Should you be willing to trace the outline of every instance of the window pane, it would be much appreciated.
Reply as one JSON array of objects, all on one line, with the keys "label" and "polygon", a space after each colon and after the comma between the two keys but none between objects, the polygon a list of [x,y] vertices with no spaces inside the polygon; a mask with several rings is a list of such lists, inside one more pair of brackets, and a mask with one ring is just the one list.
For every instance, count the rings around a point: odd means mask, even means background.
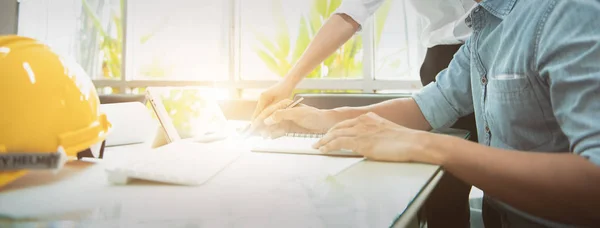
[{"label": "window pane", "polygon": [[[240,56],[241,78],[254,80],[261,79],[273,80],[284,76],[306,48],[319,29],[340,4],[342,0],[312,0],[308,1],[288,0],[253,0],[251,1],[239,1],[241,12],[241,45]],[[362,76],[362,36],[358,34],[343,46],[314,71],[306,77],[310,78],[356,78]]]},{"label": "window pane", "polygon": [[375,56],[374,69],[376,78],[411,78],[418,79],[418,75],[421,62],[421,55],[425,48],[420,44],[418,36],[420,32],[418,20],[417,16],[405,2],[401,0],[387,0],[377,12],[375,16]]},{"label": "window pane", "polygon": [[31,37],[45,43],[62,55],[74,58],[86,71],[92,77],[96,79],[118,79],[121,75],[121,50],[122,45],[121,26],[121,0],[39,0],[35,1],[21,1],[19,7],[19,14],[18,35]]},{"label": "window pane", "polygon": [[128,53],[128,67],[132,67],[133,79],[182,80],[227,80],[226,49],[227,39],[226,35],[227,27],[225,22],[226,14],[225,1],[203,0],[174,0],[170,1],[160,0],[130,0],[128,7],[128,42],[129,46]]}]

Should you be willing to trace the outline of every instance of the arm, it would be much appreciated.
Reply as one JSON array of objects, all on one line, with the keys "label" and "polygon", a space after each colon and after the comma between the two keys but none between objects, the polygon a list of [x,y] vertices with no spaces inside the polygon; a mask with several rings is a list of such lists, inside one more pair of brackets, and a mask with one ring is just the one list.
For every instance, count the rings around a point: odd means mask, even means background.
[{"label": "arm", "polygon": [[380,7],[384,0],[344,0],[338,9],[332,15],[322,27],[311,42],[296,64],[292,68],[285,78],[285,81],[291,83],[295,86],[307,75],[342,45],[350,39],[355,33],[361,29],[361,25]]},{"label": "arm", "polygon": [[297,62],[288,73],[284,79],[286,83],[289,83],[295,87],[299,82],[322,62],[355,34],[359,27],[359,24],[346,14],[333,14],[321,28]]},{"label": "arm", "polygon": [[344,0],[342,3],[327,21],[319,30],[316,35],[302,55],[283,80],[262,93],[259,99],[255,110],[252,116],[253,122],[253,128],[259,127],[262,121],[273,112],[268,112],[267,107],[289,97],[294,89],[300,81],[342,45],[350,39],[356,32],[360,30],[362,24],[377,10],[384,0]]},{"label": "arm", "polygon": [[374,113],[397,124],[410,128],[420,130],[429,130],[433,128],[441,128],[451,126],[460,116],[465,116],[473,112],[472,96],[471,91],[469,66],[470,62],[469,39],[466,44],[461,47],[450,63],[448,68],[438,74],[437,81],[426,86],[418,93],[411,98],[404,98],[391,100],[372,105],[361,107],[344,107],[331,110],[333,116],[336,116],[338,122],[348,119],[354,118],[370,112]]},{"label": "arm", "polygon": [[420,130],[431,130],[431,126],[426,120],[414,99],[410,98],[398,98],[367,106],[359,107],[343,107],[325,111],[329,115],[334,117],[336,123],[349,119],[355,118],[370,112],[375,113],[380,116],[397,124],[410,128]]},{"label": "arm", "polygon": [[321,28],[302,55],[282,81],[273,86],[262,93],[258,101],[257,106],[252,116],[253,122],[252,129],[258,128],[265,119],[277,109],[268,108],[274,106],[278,102],[289,97],[294,89],[300,81],[336,50],[343,44],[350,39],[359,28],[359,24],[347,15],[343,14],[333,14]]},{"label": "arm", "polygon": [[[432,153],[432,157],[441,157],[440,163],[445,169],[461,179],[483,190],[487,194],[500,200],[518,209],[531,214],[555,221],[573,224],[589,225],[598,224],[597,212],[600,207],[600,168],[581,156],[570,153],[559,154],[555,153],[536,153],[505,150],[488,147],[450,136],[442,135],[430,135],[427,146],[424,151]],[[560,205],[560,207],[552,207],[548,205]]]}]

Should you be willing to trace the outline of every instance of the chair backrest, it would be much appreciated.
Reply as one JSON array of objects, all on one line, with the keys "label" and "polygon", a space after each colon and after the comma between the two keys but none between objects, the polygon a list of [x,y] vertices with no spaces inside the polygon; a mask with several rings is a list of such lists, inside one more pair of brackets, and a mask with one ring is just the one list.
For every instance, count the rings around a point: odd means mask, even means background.
[{"label": "chair backrest", "polygon": [[146,98],[145,95],[140,95],[120,94],[111,94],[109,95],[99,95],[99,99],[102,105],[103,104],[121,103],[130,102],[139,102],[143,104],[147,103],[146,102]]},{"label": "chair backrest", "polygon": [[362,94],[296,94],[295,97],[304,97],[302,103],[311,106],[322,109],[328,109],[340,107],[353,107],[364,106],[382,102],[387,100],[399,98],[409,97],[412,95],[407,93],[401,94],[368,94],[364,93]]}]

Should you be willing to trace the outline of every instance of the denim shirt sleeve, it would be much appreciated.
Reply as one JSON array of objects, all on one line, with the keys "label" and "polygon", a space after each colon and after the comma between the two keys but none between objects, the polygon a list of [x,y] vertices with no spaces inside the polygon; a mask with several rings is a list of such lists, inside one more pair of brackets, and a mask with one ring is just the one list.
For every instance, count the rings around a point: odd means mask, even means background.
[{"label": "denim shirt sleeve", "polygon": [[473,103],[471,91],[470,72],[470,50],[469,52],[470,39],[468,39],[465,44],[461,46],[459,50],[454,56],[447,69],[440,72],[436,77],[436,81],[425,86],[420,92],[416,93],[413,97],[429,124],[435,129],[450,127],[460,117],[473,113]]},{"label": "denim shirt sleeve", "polygon": [[600,11],[600,2],[575,0],[573,1],[556,1],[554,8],[548,10],[547,20],[538,33],[538,46],[536,50],[535,64],[542,80],[546,82],[549,87],[550,99],[554,114],[563,132],[569,139],[571,151],[585,157],[600,167],[600,31],[598,27],[600,20],[596,13]]}]

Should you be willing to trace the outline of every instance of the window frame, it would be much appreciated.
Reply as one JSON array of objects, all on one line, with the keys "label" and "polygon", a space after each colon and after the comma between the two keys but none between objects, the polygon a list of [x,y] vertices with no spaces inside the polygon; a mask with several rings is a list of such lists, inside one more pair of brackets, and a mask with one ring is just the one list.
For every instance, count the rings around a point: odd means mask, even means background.
[{"label": "window frame", "polygon": [[[128,13],[129,1],[125,0],[125,4],[122,7],[123,32],[122,69],[123,74],[119,80],[111,79],[97,79],[93,76],[93,82],[96,88],[115,87],[119,89],[117,94],[125,94],[130,89],[141,87],[160,86],[172,87],[189,86],[208,86],[228,89],[231,99],[241,99],[243,89],[265,89],[275,84],[278,80],[249,80],[241,78],[240,60],[241,40],[241,0],[225,0],[226,24],[225,34],[227,38],[226,45],[228,65],[227,63],[227,80],[217,81],[195,80],[137,80],[133,77],[135,70],[133,66],[128,66],[128,54],[132,52],[132,46],[127,44],[132,43],[131,31],[128,22]],[[310,89],[325,90],[329,89],[340,90],[359,90],[365,93],[376,93],[383,90],[401,91],[408,93],[417,91],[422,87],[421,80],[414,78],[401,79],[389,78],[377,79],[374,64],[376,56],[374,39],[375,35],[373,16],[363,26],[361,33],[363,38],[363,73],[361,78],[353,79],[305,79],[300,82],[296,89]],[[412,40],[407,38],[405,45],[421,45]],[[406,5],[402,0],[404,16],[407,14]],[[418,50],[419,59],[424,56],[424,51]],[[406,54],[410,61],[416,61],[411,58],[408,50]],[[413,21],[418,27],[421,21]]]}]

